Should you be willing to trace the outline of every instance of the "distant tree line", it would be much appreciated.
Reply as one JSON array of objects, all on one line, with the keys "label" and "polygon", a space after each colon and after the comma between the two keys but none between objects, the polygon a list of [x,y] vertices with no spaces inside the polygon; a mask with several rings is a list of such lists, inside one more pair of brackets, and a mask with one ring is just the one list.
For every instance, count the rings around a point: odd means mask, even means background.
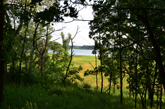
[{"label": "distant tree line", "polygon": [[94,46],[92,45],[85,45],[81,46],[73,46],[73,49],[89,49],[93,50],[94,48]]}]

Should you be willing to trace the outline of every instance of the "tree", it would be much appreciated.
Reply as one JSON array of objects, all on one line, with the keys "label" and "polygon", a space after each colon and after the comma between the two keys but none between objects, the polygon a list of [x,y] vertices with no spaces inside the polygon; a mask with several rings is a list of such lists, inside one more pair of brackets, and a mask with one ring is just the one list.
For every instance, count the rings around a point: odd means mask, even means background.
[{"label": "tree", "polygon": [[[76,79],[80,80],[80,81],[84,80],[78,75],[76,74],[79,73],[80,70],[82,70],[82,68],[80,65],[79,68],[73,67],[74,68],[69,68],[71,67],[72,59],[74,54],[73,53],[73,39],[75,38],[79,31],[79,30],[78,26],[75,34],[73,38],[71,38],[71,34],[69,32],[68,34],[68,38],[66,39],[65,40],[64,35],[62,32],[61,34],[63,42],[63,47],[65,50],[64,57],[65,55],[64,59],[65,57],[64,62],[65,62],[64,66],[67,66],[65,74],[62,82],[64,85],[65,87],[65,82],[67,78],[67,77],[71,77],[72,81],[72,82]],[[68,53],[69,42],[71,41],[71,45],[72,43],[71,48],[71,52],[69,62],[68,64],[68,61],[65,59],[69,57],[68,56],[66,53]]]},{"label": "tree", "polygon": [[[165,74],[163,66],[163,60],[165,56],[163,53],[164,51],[164,44],[160,40],[160,39],[164,41],[163,35],[164,31],[164,24],[160,23],[165,20],[163,16],[164,16],[164,8],[162,5],[165,1],[150,1],[150,2],[146,0],[142,2],[138,2],[134,0],[130,2],[128,0],[122,1],[110,0],[112,1],[96,1],[93,6],[94,14],[94,20],[90,22],[90,38],[97,38],[97,34],[103,34],[103,41],[102,46],[106,46],[108,49],[112,51],[111,40],[116,40],[114,51],[118,50],[124,52],[124,54],[122,53],[122,57],[126,54],[133,57],[134,61],[129,58],[129,60],[123,58],[123,62],[128,63],[130,60],[129,70],[131,81],[130,86],[132,83],[136,83],[136,87],[132,86],[132,89],[135,90],[136,95],[140,94],[143,105],[145,108],[145,102],[146,96],[145,96],[147,89],[151,94],[150,90],[152,85],[146,85],[156,76],[151,76],[155,72],[148,73],[151,69],[152,64],[157,63],[159,67],[159,77],[156,79],[160,79],[159,84],[163,84],[165,89]],[[140,71],[136,67],[140,65],[144,69]],[[141,63],[142,61],[146,62],[148,60],[155,60],[153,61],[148,61],[148,63]],[[151,78],[149,79],[145,78],[147,74]],[[144,77],[143,82],[138,79]],[[149,56],[150,53],[155,54],[155,56],[153,55]],[[143,90],[139,87],[146,87]],[[153,86],[154,84],[155,78],[153,81]],[[136,69],[132,69],[133,66]],[[141,73],[141,71],[144,72],[146,73]],[[133,80],[138,80],[136,82]],[[120,67],[122,72],[121,65]],[[117,24],[120,23],[120,25]],[[136,105],[136,99],[135,102]],[[122,96],[122,91],[121,94]]]},{"label": "tree", "polygon": [[61,47],[62,45],[61,44],[57,42],[53,42],[51,41],[48,46],[50,50],[53,50],[53,53],[57,52]]},{"label": "tree", "polygon": [[3,55],[4,51],[3,53],[3,47],[4,35],[3,31],[4,33],[3,29],[4,31],[3,25],[4,27],[4,6],[3,8],[4,3],[3,5],[4,1],[2,0],[1,0],[0,5],[0,16],[1,14],[0,19],[0,23],[1,21],[0,26],[0,107],[1,107],[3,99],[3,89],[4,83],[3,85],[4,73],[4,53]]},{"label": "tree", "polygon": [[[0,106],[3,99],[3,77],[5,72],[4,67],[7,68],[6,65],[10,63],[10,71],[12,71],[11,76],[13,76],[13,72],[14,72],[19,75],[18,76],[18,82],[21,83],[21,76],[25,75],[29,77],[27,80],[31,81],[30,78],[29,74],[35,74],[31,72],[37,72],[36,67],[38,66],[32,66],[36,64],[36,60],[38,55],[37,52],[38,41],[42,36],[38,37],[38,33],[43,33],[39,30],[40,26],[43,29],[51,24],[51,22],[56,22],[63,21],[63,16],[68,16],[76,18],[78,13],[75,7],[73,7],[72,3],[67,1],[64,2],[64,5],[59,5],[61,4],[56,1],[36,0],[25,0],[21,1],[17,0],[14,1],[2,0],[0,4],[0,12],[1,16],[0,19],[1,23],[0,28],[1,28],[0,37],[0,62],[1,66],[0,71]],[[47,31],[46,37],[45,44],[42,44],[42,52],[40,52],[41,68],[41,72],[43,72],[43,64],[44,60],[43,59],[48,43],[49,37],[47,37],[51,34]],[[30,49],[30,56],[26,54]],[[30,25],[30,21],[34,23],[34,25]],[[25,62],[25,67],[21,65]],[[8,75],[9,71],[5,74]],[[18,64],[18,67],[16,67],[16,64]]]}]

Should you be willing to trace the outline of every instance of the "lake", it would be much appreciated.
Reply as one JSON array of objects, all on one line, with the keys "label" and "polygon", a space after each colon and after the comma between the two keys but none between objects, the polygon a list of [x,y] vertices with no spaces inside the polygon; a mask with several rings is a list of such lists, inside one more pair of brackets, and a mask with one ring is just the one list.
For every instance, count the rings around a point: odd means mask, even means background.
[{"label": "lake", "polygon": [[[74,53],[74,55],[88,56],[96,56],[93,54],[92,53],[93,50],[89,50],[77,49],[73,49]],[[48,53],[52,54],[54,52],[52,50],[48,50]],[[69,50],[69,53],[71,53],[71,50]]]}]

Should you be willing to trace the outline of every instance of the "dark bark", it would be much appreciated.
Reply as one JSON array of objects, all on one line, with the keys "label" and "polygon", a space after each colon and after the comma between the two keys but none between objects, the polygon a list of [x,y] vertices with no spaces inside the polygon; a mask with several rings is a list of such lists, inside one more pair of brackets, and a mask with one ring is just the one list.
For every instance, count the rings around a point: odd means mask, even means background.
[{"label": "dark bark", "polygon": [[[69,63],[66,70],[66,73],[62,82],[65,87],[65,83],[66,79],[68,76],[69,71],[72,60],[73,56],[73,42],[70,43],[72,43],[71,50],[71,55]],[[72,42],[72,39],[71,40]]]},{"label": "dark bark", "polygon": [[103,62],[102,64],[103,58],[103,53],[102,49],[101,40],[100,42],[101,38],[99,34],[99,39],[100,51],[100,62],[101,70],[100,68],[101,76],[101,94],[103,90],[103,75],[102,68]]},{"label": "dark bark", "polygon": [[114,83],[113,92],[115,95],[115,85]]},{"label": "dark bark", "polygon": [[129,87],[129,97],[131,97],[131,89]]},{"label": "dark bark", "polygon": [[41,75],[42,77],[44,75],[43,72],[44,74],[43,70],[43,66],[44,62],[43,64],[44,60],[44,54],[45,50],[44,47],[45,45],[43,41],[42,46],[41,55],[40,62],[41,60],[40,66],[41,64],[41,70],[40,68],[41,72],[40,71]]},{"label": "dark bark", "polygon": [[152,92],[151,85],[149,84],[151,81],[149,71],[149,62],[147,62],[147,69],[146,73],[148,78],[147,79],[147,86],[146,84],[148,91],[148,99],[151,100],[152,96]]},{"label": "dark bark", "polygon": [[18,82],[20,86],[21,84],[21,74],[22,70],[21,72],[22,68],[21,70],[22,66],[22,62],[23,56],[25,45],[25,37],[24,40],[22,47],[23,47],[21,52],[20,57],[19,69],[19,73]]},{"label": "dark bark", "polygon": [[160,101],[159,99],[160,105],[160,109],[162,109],[162,86],[161,84],[160,95]]},{"label": "dark bark", "polygon": [[[122,89],[123,85],[123,81],[122,72],[122,59],[121,48],[120,51],[120,103],[123,104],[123,100],[122,102],[123,96],[123,90]],[[120,44],[120,49],[121,47],[121,42]]]},{"label": "dark bark", "polygon": [[[98,88],[98,77],[97,76],[98,72],[96,72],[96,91]],[[97,66],[97,58],[95,53],[95,69]]]},{"label": "dark bark", "polygon": [[[123,82],[122,69],[122,48],[121,44],[122,44],[121,38],[122,37],[119,32],[118,34],[119,31],[120,33],[120,24],[118,21],[118,30],[117,35],[119,37],[120,45],[119,45],[120,47],[119,51],[120,61],[120,103],[123,104],[123,100],[122,102],[123,96],[123,91],[122,86],[123,88]],[[118,10],[118,17],[120,20],[119,12]]]},{"label": "dark bark", "polygon": [[151,98],[150,105],[151,109],[153,105],[153,98],[155,91],[154,87],[155,89],[155,82],[157,75],[157,63],[156,61],[155,72],[153,82],[152,88],[151,91]]},{"label": "dark bark", "polygon": [[152,29],[149,23],[148,19],[139,14],[139,15],[136,16],[144,23],[144,24],[146,28],[149,35],[149,39],[151,40],[152,45],[153,45],[156,56],[156,60],[159,67],[159,74],[161,79],[161,83],[163,84],[165,90],[165,73],[163,65],[162,58],[160,51],[160,46],[158,45],[156,40]]},{"label": "dark bark", "polygon": [[136,109],[137,101],[137,90],[138,86],[137,88],[138,83],[137,74],[137,54],[136,56],[136,60],[135,63],[136,61],[135,66],[135,76],[136,74],[135,79],[136,83],[135,92],[135,107]]},{"label": "dark bark", "polygon": [[109,83],[110,81],[109,86],[109,95],[110,93],[112,80],[112,73],[111,71],[110,78]]},{"label": "dark bark", "polygon": [[4,46],[3,48],[3,39],[4,41],[3,33],[4,19],[4,13],[3,4],[3,0],[1,0],[0,3],[0,108],[2,105],[3,98],[3,94],[4,80],[3,82],[4,78],[4,55],[3,52],[4,54],[3,50]]},{"label": "dark bark", "polygon": [[[102,50],[101,50],[101,94],[103,90],[103,71],[102,71],[102,65],[104,64],[102,63],[102,57],[103,57]],[[102,49],[102,48],[101,48]]]},{"label": "dark bark", "polygon": [[102,55],[101,58],[101,94],[103,90],[103,78],[102,65]]}]

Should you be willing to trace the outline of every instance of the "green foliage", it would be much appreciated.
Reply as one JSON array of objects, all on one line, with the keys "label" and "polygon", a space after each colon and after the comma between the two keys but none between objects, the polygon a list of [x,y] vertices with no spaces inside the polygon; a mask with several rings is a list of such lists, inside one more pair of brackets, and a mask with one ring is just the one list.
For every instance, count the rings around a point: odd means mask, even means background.
[{"label": "green foliage", "polygon": [[67,36],[66,40],[63,32],[61,32],[62,41],[62,45],[66,52],[67,51],[69,50],[69,44],[71,39],[71,35],[72,34],[68,33],[68,38]]},{"label": "green foliage", "polygon": [[78,67],[71,67],[69,72],[68,75],[69,79],[70,78],[72,82],[75,82],[76,80],[83,81],[83,77],[82,79],[79,75],[79,73],[82,69],[83,70],[82,66],[81,65]]},{"label": "green foliage", "polygon": [[90,90],[91,86],[87,83],[85,83],[84,82],[83,87],[86,91],[89,90]]}]

